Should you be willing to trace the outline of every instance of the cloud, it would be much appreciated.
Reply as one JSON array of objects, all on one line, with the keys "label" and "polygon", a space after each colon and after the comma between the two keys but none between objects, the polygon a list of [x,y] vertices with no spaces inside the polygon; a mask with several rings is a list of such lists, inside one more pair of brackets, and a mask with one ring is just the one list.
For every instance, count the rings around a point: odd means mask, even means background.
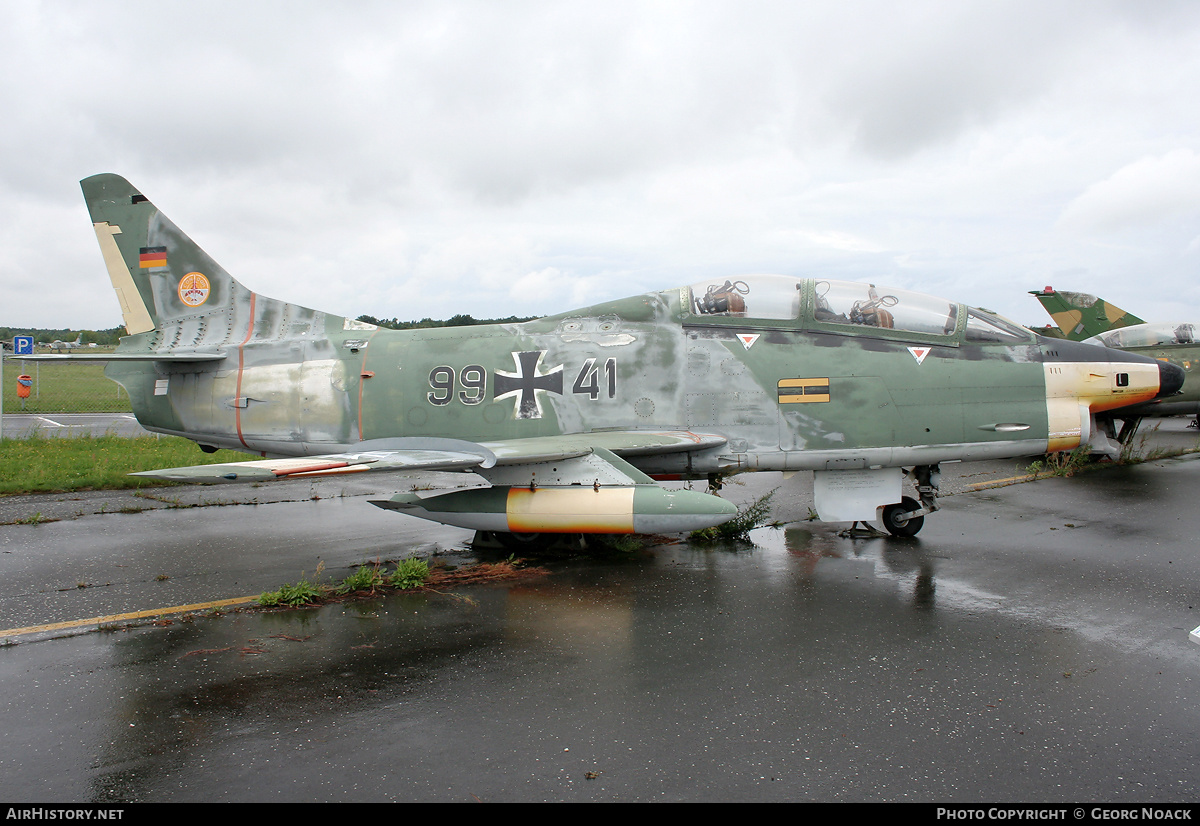
[{"label": "cloud", "polygon": [[1179,148],[1158,156],[1143,157],[1123,167],[1104,180],[1091,185],[1067,206],[1058,222],[1059,229],[1085,235],[1107,234],[1129,229],[1160,225],[1180,217],[1200,218],[1200,155],[1190,148]]},{"label": "cloud", "polygon": [[[236,276],[263,293],[346,315],[387,317],[528,315],[724,275],[769,271],[865,279],[953,295],[1017,315],[1028,290],[1066,269],[1101,285],[1152,265],[1165,290],[1189,275],[1185,251],[1196,238],[1186,186],[1200,148],[1200,111],[1180,103],[1200,98],[1200,4],[1161,2],[1148,11],[1118,3],[673,2],[554,3],[412,2],[197,4],[14,1],[0,35],[0,70],[15,81],[0,88],[0,276],[8,325],[110,326],[117,313],[75,181],[103,170],[125,175]],[[1142,227],[1117,250],[1094,242],[1115,226]],[[64,286],[51,301],[30,289],[31,274]]]}]

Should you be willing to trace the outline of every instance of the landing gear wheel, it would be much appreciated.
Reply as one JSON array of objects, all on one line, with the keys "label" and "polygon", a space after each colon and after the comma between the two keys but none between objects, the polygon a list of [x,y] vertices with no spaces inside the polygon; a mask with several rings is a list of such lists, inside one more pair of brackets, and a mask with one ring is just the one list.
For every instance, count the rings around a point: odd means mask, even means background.
[{"label": "landing gear wheel", "polygon": [[910,537],[915,535],[923,528],[924,516],[906,518],[905,514],[920,509],[921,505],[910,497],[903,497],[900,503],[886,506],[882,513],[882,522],[885,529],[894,536]]},{"label": "landing gear wheel", "polygon": [[517,551],[533,549],[547,543],[546,535],[539,533],[520,533],[496,531],[492,535],[500,545],[509,550]]}]

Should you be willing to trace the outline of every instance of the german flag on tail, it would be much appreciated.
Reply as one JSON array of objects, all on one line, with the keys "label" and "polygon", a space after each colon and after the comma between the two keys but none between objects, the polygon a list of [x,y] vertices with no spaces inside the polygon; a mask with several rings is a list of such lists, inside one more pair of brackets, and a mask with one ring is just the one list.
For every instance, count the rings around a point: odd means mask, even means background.
[{"label": "german flag on tail", "polygon": [[139,256],[139,268],[159,268],[167,266],[167,249],[164,245],[154,247],[141,248]]}]

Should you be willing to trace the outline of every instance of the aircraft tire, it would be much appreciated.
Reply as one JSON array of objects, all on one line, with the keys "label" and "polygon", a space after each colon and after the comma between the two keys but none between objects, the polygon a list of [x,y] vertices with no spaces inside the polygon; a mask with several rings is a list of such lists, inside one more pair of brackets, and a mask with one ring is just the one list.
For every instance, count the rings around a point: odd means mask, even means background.
[{"label": "aircraft tire", "polygon": [[923,528],[924,516],[919,516],[907,519],[903,519],[903,514],[919,509],[921,505],[910,497],[903,497],[900,503],[889,505],[883,509],[882,518],[883,527],[893,536],[904,537],[914,536]]},{"label": "aircraft tire", "polygon": [[529,550],[546,543],[546,535],[539,533],[519,533],[496,531],[492,535],[500,545],[509,550]]}]

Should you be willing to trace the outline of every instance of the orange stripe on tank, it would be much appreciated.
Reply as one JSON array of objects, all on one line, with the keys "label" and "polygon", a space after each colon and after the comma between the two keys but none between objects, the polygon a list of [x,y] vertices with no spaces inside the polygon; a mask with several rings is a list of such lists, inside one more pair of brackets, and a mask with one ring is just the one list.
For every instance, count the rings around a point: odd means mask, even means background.
[{"label": "orange stripe on tank", "polygon": [[590,486],[572,486],[565,488],[511,488],[506,501],[507,523],[510,531],[519,532],[552,531],[590,533],[633,533],[633,505],[634,491],[633,487],[603,488],[596,490]]}]

